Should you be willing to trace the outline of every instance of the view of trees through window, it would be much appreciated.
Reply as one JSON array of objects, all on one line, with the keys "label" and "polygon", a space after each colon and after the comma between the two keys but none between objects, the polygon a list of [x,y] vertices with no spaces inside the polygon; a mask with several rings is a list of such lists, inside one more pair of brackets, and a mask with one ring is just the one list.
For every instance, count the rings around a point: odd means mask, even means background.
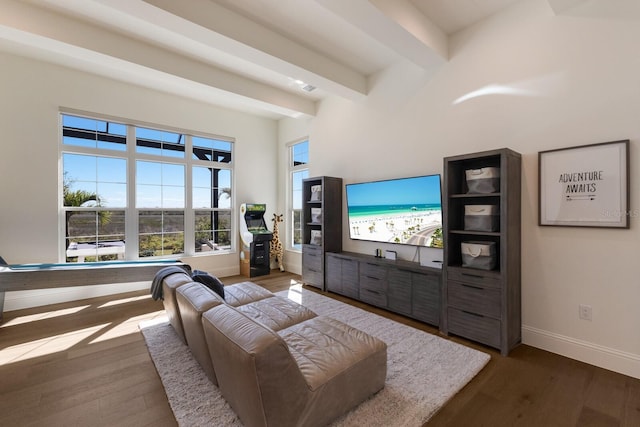
[{"label": "view of trees through window", "polygon": [[64,233],[63,245],[67,262],[82,261],[103,261],[192,254],[210,251],[230,251],[232,243],[232,141],[122,124],[109,121],[62,114],[62,154],[63,174],[61,183],[64,215]]}]

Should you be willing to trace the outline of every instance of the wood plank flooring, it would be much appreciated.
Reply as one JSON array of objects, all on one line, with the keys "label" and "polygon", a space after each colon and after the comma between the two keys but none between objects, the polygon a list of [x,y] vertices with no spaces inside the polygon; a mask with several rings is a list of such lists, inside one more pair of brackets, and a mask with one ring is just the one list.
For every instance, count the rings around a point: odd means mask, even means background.
[{"label": "wood plank flooring", "polygon": [[[0,426],[176,426],[163,388],[138,327],[140,321],[164,315],[162,304],[152,300],[146,291],[142,291],[5,313],[4,323],[0,327]],[[524,345],[519,346],[506,359],[494,350],[456,338],[448,338],[491,354],[491,360],[484,370],[429,421],[426,426],[561,426],[640,427],[640,380],[615,373]],[[251,279],[274,292],[284,290],[301,278],[296,275],[274,271],[270,275]],[[433,334],[439,334],[436,328],[332,294],[327,295]],[[248,279],[238,276],[224,279],[225,285]]]}]

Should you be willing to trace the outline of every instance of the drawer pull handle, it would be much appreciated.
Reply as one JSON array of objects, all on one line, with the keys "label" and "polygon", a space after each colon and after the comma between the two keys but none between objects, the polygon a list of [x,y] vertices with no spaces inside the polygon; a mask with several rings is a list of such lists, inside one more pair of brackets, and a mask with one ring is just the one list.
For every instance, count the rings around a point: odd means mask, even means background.
[{"label": "drawer pull handle", "polygon": [[468,288],[476,290],[484,291],[484,288],[476,286],[474,286],[466,284],[462,284],[462,286]]},{"label": "drawer pull handle", "polygon": [[380,293],[376,291],[369,289],[365,289],[367,292],[372,293],[378,295],[380,295]]},{"label": "drawer pull handle", "polygon": [[381,280],[377,277],[375,277],[367,275],[366,277],[370,279],[377,280]]},{"label": "drawer pull handle", "polygon": [[484,276],[472,274],[466,273],[461,273],[462,276],[466,276],[470,277],[483,279],[484,277]]},{"label": "drawer pull handle", "polygon": [[486,317],[480,314],[475,313],[463,310],[462,311],[463,313],[476,317],[481,318],[483,318]]}]

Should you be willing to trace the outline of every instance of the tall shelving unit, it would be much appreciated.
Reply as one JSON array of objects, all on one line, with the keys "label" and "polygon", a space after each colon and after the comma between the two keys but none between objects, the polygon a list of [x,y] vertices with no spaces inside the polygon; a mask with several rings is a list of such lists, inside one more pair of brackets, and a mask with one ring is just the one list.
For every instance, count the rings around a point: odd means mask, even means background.
[{"label": "tall shelving unit", "polygon": [[[499,349],[502,355],[508,355],[509,351],[521,342],[521,177],[521,155],[507,148],[445,158],[444,163],[443,231],[444,237],[443,283],[441,325],[441,331],[446,334],[455,334],[484,344]],[[496,246],[497,266],[493,271],[462,267],[461,243],[470,241],[494,242]],[[464,214],[466,205],[497,205],[499,213],[499,231],[470,231],[464,229]],[[465,170],[496,167],[500,170],[499,192],[485,194],[469,194],[465,174]]]},{"label": "tall shelving unit", "polygon": [[325,290],[325,252],[342,252],[342,178],[322,176],[303,180],[302,203],[302,280],[306,284]]}]

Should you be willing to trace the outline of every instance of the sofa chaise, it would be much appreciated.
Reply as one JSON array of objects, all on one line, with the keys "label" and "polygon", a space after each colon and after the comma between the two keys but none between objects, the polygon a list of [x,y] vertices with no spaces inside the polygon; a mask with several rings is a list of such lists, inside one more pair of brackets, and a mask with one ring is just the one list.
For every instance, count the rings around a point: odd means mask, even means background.
[{"label": "sofa chaise", "polygon": [[186,273],[176,273],[163,279],[164,305],[172,325],[180,337],[186,342],[194,357],[239,417],[245,426],[324,426],[356,406],[384,387],[387,369],[387,357],[386,344],[380,340],[332,318],[317,315],[312,311],[286,298],[282,298],[251,282],[244,282],[224,287],[224,298],[201,283],[192,281]]}]

